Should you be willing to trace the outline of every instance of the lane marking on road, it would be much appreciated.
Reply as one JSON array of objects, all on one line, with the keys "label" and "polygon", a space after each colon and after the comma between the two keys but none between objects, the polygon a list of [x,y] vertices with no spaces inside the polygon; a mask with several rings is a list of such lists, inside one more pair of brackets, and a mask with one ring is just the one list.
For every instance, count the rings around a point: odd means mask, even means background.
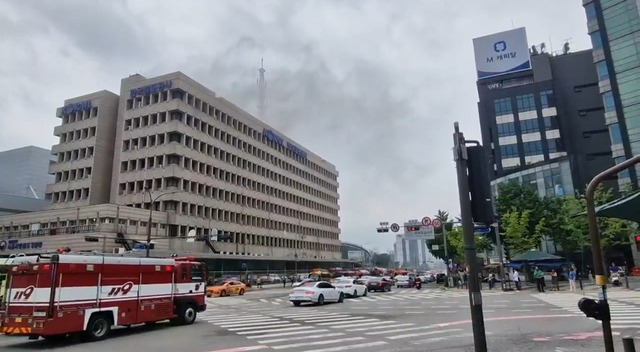
[{"label": "lane marking on road", "polygon": [[376,342],[365,343],[359,344],[349,345],[336,347],[320,349],[312,350],[307,350],[304,352],[335,352],[355,349],[360,348],[371,347],[383,345],[387,344],[387,342],[385,341],[378,341]]},{"label": "lane marking on road", "polygon": [[447,313],[455,313],[458,311],[436,311],[436,314]]},{"label": "lane marking on road", "polygon": [[238,334],[248,334],[265,333],[276,332],[274,333],[281,332],[289,331],[304,330],[309,331],[309,329],[315,329],[315,327],[311,326],[296,326],[298,327],[279,328],[275,329],[271,329],[252,331],[245,331],[235,332]]},{"label": "lane marking on road", "polygon": [[[254,336],[245,336],[246,338],[251,339],[269,338],[274,337],[288,336],[295,335],[307,334],[311,331],[307,330],[303,330],[305,331],[300,331],[288,332],[278,333],[266,334]],[[312,332],[327,332],[331,330],[325,329],[317,329]]]},{"label": "lane marking on road", "polygon": [[370,322],[379,321],[379,319],[374,318],[366,319],[358,317],[358,319],[362,319],[356,322],[348,321],[338,321],[330,322],[318,323],[314,325],[325,326],[335,327],[333,326],[335,325],[343,325],[346,323],[351,323],[351,324],[355,323],[359,324],[364,322],[366,323]]},{"label": "lane marking on road", "polygon": [[[238,333],[239,332],[243,331],[256,330],[263,329],[266,327],[264,326],[254,326],[250,327],[243,327],[233,328],[227,329],[227,330]],[[277,324],[269,326],[271,328],[283,328],[287,327],[300,326],[300,324],[294,323],[290,323],[288,324]]]},{"label": "lane marking on road", "polygon": [[410,338],[414,337],[432,335],[437,334],[441,334],[459,331],[462,331],[462,329],[447,329],[445,330],[437,330],[425,332],[412,333],[408,334],[397,335],[388,337],[385,338],[395,340],[397,339]]},{"label": "lane marking on road", "polygon": [[[357,326],[368,326],[385,324],[387,328],[389,323],[393,323],[396,321],[380,321],[377,319],[369,319],[369,322],[366,322],[365,320],[358,322]],[[347,325],[339,325],[331,326],[331,328],[339,329],[342,328],[352,327],[353,325],[354,324],[349,324]]]},{"label": "lane marking on road", "polygon": [[[572,314],[558,314],[554,315],[528,315],[518,316],[498,317],[484,318],[485,322],[488,321],[504,321],[526,319],[538,319],[561,318],[576,318],[576,315]],[[420,328],[441,327],[445,327],[466,324],[470,324],[472,320],[463,320],[457,321],[444,323],[440,323],[426,326]],[[397,332],[401,332],[401,330]]]},{"label": "lane marking on road", "polygon": [[269,320],[250,322],[239,322],[241,323],[235,322],[231,323],[221,322],[216,323],[215,325],[218,325],[224,328],[244,327],[249,326],[253,326],[270,325],[275,324],[288,323],[288,321],[281,320],[275,319],[277,321],[272,321],[271,319],[267,319]]},{"label": "lane marking on road", "polygon": [[530,312],[533,310],[529,309],[516,309],[512,310],[512,312]]},{"label": "lane marking on road", "polygon": [[343,336],[346,334],[342,333],[330,333],[328,334],[323,334],[309,335],[298,337],[292,337],[280,338],[265,340],[260,340],[256,342],[263,344],[264,344],[280,342],[287,341],[295,341],[311,339],[318,338],[334,337],[339,336]]},{"label": "lane marking on road", "polygon": [[364,337],[349,337],[345,338],[329,340],[324,340],[318,341],[297,343],[285,345],[271,346],[272,349],[281,349],[301,347],[307,346],[332,344],[349,342],[350,341],[357,341],[364,340]]},{"label": "lane marking on road", "polygon": [[240,347],[225,349],[209,351],[210,352],[240,352],[251,351],[269,348],[269,346],[257,345],[256,346]]}]

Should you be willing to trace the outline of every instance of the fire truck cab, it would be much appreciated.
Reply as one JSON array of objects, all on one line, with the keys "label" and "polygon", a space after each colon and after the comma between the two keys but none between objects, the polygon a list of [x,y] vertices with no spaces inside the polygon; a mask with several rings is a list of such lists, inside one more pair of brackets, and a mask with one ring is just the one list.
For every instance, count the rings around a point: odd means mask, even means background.
[{"label": "fire truck cab", "polygon": [[28,256],[15,258],[8,273],[5,304],[0,321],[1,331],[6,334],[55,339],[63,338],[72,333],[80,333],[84,340],[100,340],[107,336],[113,326],[129,326],[142,323],[149,324],[165,320],[181,324],[190,324],[195,321],[197,313],[205,310],[206,268],[203,263],[177,258],[149,258],[95,255],[54,254],[47,256]]}]

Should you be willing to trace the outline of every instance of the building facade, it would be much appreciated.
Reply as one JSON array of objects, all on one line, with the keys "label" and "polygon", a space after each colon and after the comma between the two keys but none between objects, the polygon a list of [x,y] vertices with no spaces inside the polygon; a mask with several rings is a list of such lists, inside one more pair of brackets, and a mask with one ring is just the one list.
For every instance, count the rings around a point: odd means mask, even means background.
[{"label": "building facade", "polygon": [[396,240],[394,244],[394,250],[396,267],[428,270],[435,262],[435,257],[432,255],[427,246],[427,240],[432,240],[436,237],[433,226],[422,226],[419,220],[410,220],[403,225],[404,233],[396,235]]},{"label": "building facade", "polygon": [[52,147],[52,152],[55,156],[56,161],[50,166],[49,171],[55,177],[54,182],[47,186],[47,198],[51,200],[51,209],[58,209],[110,203],[110,187],[112,175],[112,166],[114,155],[114,141],[119,97],[115,94],[107,91],[98,92],[66,100],[64,106],[57,109],[56,116],[61,119],[61,125],[54,127],[54,135],[59,138],[59,143]]},{"label": "building facade", "polygon": [[[624,0],[582,0],[586,12],[588,32],[591,38],[593,49],[593,61],[597,69],[599,87],[605,110],[606,124],[611,136],[611,145],[612,157],[617,164],[640,153],[640,82],[640,34],[640,6],[638,1]],[[637,188],[640,165],[619,174],[619,183],[621,190],[630,187]]]},{"label": "building facade", "polygon": [[47,185],[53,181],[53,176],[48,173],[49,164],[55,161],[49,150],[34,146],[24,147],[0,152],[0,186],[0,194],[10,195],[36,199],[44,199]]},{"label": "building facade", "polygon": [[[140,228],[146,229],[151,214],[151,232],[159,247],[175,250],[178,242],[194,251],[209,251],[202,243],[192,243],[193,238],[213,240],[219,252],[226,253],[291,258],[339,259],[341,255],[339,236],[338,173],[334,166],[182,73],[177,72],[149,79],[136,74],[122,80],[120,96],[105,91],[70,99],[57,111],[63,122],[54,132],[62,139],[53,149],[58,161],[50,169],[57,181],[47,188],[53,210],[78,209],[109,203],[117,208],[124,207],[139,210],[131,218],[109,217],[117,234],[137,236]],[[0,217],[0,227],[8,238],[14,231],[31,231],[33,218]],[[39,222],[50,227],[64,220],[66,226],[84,226],[79,217],[63,215],[49,213]]]},{"label": "building facade", "polygon": [[[575,191],[582,190],[596,174],[612,165],[609,134],[605,125],[604,108],[598,92],[598,79],[590,50],[571,53],[566,51],[561,54],[538,53],[535,46],[531,53],[524,52],[530,63],[528,69],[498,74],[477,80],[479,99],[478,105],[483,144],[489,159],[492,184],[495,194],[498,184],[512,179],[516,179],[535,188],[541,196],[554,196],[573,195]],[[526,37],[517,39],[526,41]]]}]

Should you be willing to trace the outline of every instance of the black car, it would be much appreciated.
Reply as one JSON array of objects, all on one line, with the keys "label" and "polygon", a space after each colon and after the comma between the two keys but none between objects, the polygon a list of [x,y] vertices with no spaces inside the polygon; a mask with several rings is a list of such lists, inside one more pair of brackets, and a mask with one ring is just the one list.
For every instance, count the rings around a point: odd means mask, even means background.
[{"label": "black car", "polygon": [[392,282],[384,278],[370,278],[367,283],[367,288],[369,292],[378,291],[386,292],[391,291]]},{"label": "black car", "polygon": [[444,283],[446,280],[446,275],[444,273],[440,273],[436,275],[436,279],[435,280],[437,284],[442,283]]}]

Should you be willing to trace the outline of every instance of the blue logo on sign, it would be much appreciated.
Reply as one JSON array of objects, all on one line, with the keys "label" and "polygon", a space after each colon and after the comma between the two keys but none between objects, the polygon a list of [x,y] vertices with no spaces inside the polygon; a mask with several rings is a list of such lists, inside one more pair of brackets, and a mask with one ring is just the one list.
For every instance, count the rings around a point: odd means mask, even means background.
[{"label": "blue logo on sign", "polygon": [[507,45],[505,41],[499,41],[495,43],[494,44],[494,51],[497,52],[501,52],[506,51],[507,47]]}]

